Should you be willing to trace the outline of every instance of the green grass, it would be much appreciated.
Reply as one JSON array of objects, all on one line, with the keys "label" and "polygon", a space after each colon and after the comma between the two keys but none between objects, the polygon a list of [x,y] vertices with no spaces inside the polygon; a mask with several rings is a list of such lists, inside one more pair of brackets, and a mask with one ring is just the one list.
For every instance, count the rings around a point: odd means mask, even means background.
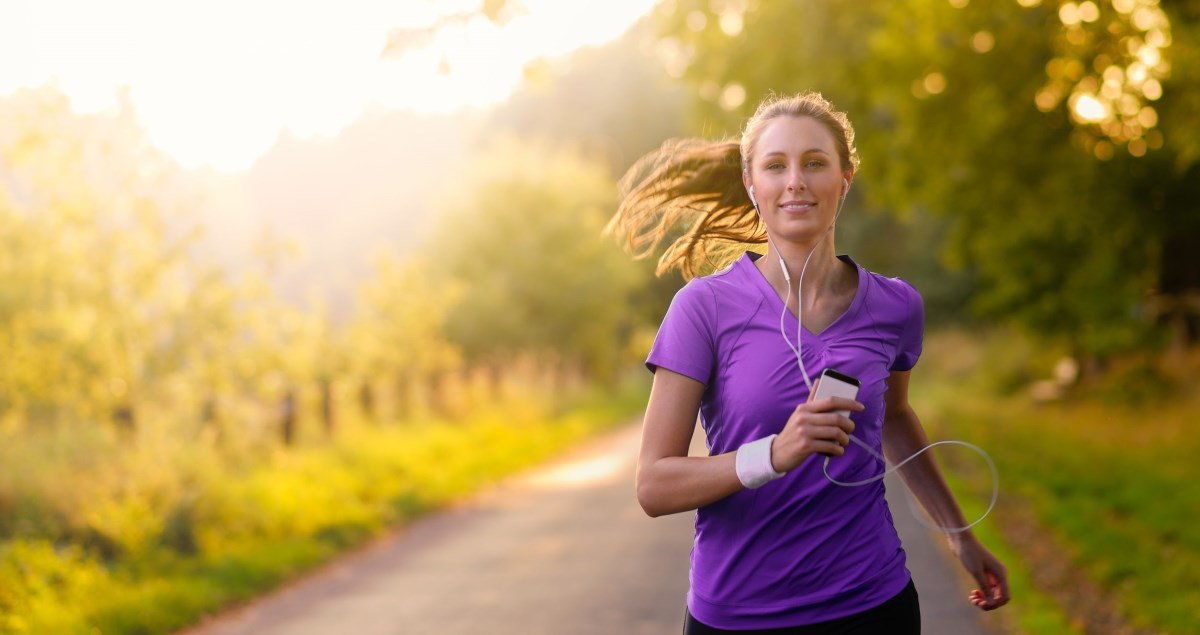
[{"label": "green grass", "polygon": [[[1200,488],[1193,462],[1200,453],[1200,401],[1186,372],[1175,390],[1156,395],[1153,401],[1115,399],[1109,390],[1078,390],[1075,395],[1054,403],[1035,403],[1022,392],[1004,391],[1003,367],[965,373],[953,363],[933,363],[913,395],[934,438],[961,438],[984,446],[998,465],[1004,499],[1031,514],[1044,531],[1042,539],[1062,545],[1072,567],[1116,599],[1121,615],[1133,626],[1170,634],[1195,633],[1195,607],[1200,605],[1200,529],[1196,525]],[[1059,589],[1037,589],[1030,572],[1046,563],[1027,560],[1031,545],[1004,544],[1004,508],[979,527],[988,543],[1002,553],[1012,569],[1015,602],[1011,607],[1023,632],[1037,635],[1076,632],[1087,617],[1054,605]],[[993,350],[955,338],[953,345],[933,346],[935,355],[979,356]],[[971,474],[971,457],[956,459],[949,471]]]},{"label": "green grass", "polygon": [[[982,522],[971,529],[985,546],[1006,566],[1012,603],[1001,609],[1003,615],[989,620],[1015,626],[1020,632],[1032,635],[1078,635],[1084,632],[1072,622],[1071,616],[1048,595],[1037,588],[1031,568],[1039,564],[1024,557],[1020,545],[1011,543],[998,525],[1004,521],[1005,505],[998,503],[997,508]],[[991,495],[990,474],[979,458],[977,465],[972,463],[977,460],[973,451],[952,449],[943,451],[940,459],[951,489],[955,492],[968,523],[980,518],[986,510]],[[945,460],[946,451],[959,453],[948,466]],[[1007,488],[1008,479],[1001,475],[1002,488]],[[1002,489],[1001,501],[1010,496]]]},{"label": "green grass", "polygon": [[[522,400],[497,405],[464,421],[345,426],[334,442],[275,451],[261,461],[225,463],[200,448],[172,447],[165,455],[116,459],[110,469],[101,462],[82,475],[37,469],[34,460],[25,465],[37,487],[24,491],[9,483],[6,491],[49,492],[63,500],[25,501],[34,512],[32,522],[10,522],[10,539],[0,543],[0,634],[169,634],[215,612],[268,590],[391,528],[476,491],[479,487],[540,461],[594,433],[626,421],[644,404],[646,384],[640,381],[615,391],[601,391],[575,399],[572,407],[556,409],[544,401]],[[87,493],[107,492],[105,500],[88,500]],[[85,508],[72,511],[68,505],[79,501]],[[39,536],[38,523],[47,525]]]}]

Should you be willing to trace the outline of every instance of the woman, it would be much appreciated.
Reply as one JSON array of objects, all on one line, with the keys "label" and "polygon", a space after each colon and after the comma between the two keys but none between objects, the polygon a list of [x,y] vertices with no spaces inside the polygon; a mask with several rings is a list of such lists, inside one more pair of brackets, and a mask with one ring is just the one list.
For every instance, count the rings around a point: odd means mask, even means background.
[{"label": "woman", "polygon": [[[748,122],[739,142],[672,141],[634,166],[622,182],[622,202],[609,227],[643,254],[655,248],[683,221],[691,226],[671,243],[659,264],[660,273],[676,265],[690,278],[705,260],[743,244],[768,242],[765,256],[747,252],[721,272],[691,280],[674,298],[646,362],[655,375],[645,417],[637,474],[637,499],[650,516],[698,510],[684,633],[756,632],[779,633],[920,633],[919,604],[879,479],[855,488],[834,484],[869,480],[885,471],[880,451],[895,463],[920,451],[929,441],[908,400],[909,374],[921,351],[924,306],[918,293],[904,281],[868,272],[846,256],[836,256],[834,224],[858,165],[851,122],[817,93],[767,99]],[[980,586],[968,599],[980,609],[993,610],[1009,601],[1005,568],[969,531],[949,533],[951,547]],[[940,527],[960,528],[967,524],[929,452],[922,454],[901,470],[907,484]],[[857,401],[834,397],[810,400],[810,379],[829,367],[861,380]],[[698,412],[706,433],[710,456],[687,456]],[[851,435],[873,451],[850,444]]]}]

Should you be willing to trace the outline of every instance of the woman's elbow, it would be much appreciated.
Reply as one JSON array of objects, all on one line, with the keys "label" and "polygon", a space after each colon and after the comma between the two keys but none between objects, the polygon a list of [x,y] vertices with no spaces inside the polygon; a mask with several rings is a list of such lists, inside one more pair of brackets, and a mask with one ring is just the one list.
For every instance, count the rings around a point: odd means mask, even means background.
[{"label": "woman's elbow", "polygon": [[638,502],[645,514],[653,519],[670,513],[658,503],[653,496],[643,494],[639,487],[638,496]]},{"label": "woman's elbow", "polygon": [[635,488],[637,500],[640,506],[646,515],[652,518],[659,517],[670,513],[664,506],[660,492],[651,479],[645,477],[645,475],[639,470],[636,479],[636,484]]}]

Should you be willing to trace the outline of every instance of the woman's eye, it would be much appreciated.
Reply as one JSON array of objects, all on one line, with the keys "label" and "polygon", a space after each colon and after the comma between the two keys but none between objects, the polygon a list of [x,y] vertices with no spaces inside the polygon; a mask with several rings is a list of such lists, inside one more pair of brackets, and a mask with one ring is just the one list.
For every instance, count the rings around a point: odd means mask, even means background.
[{"label": "woman's eye", "polygon": [[806,167],[812,168],[816,168],[824,166],[824,162],[819,160],[812,160],[806,163]]},{"label": "woman's eye", "polygon": [[765,166],[769,170],[776,170],[784,168],[783,164],[779,163],[772,163]]}]

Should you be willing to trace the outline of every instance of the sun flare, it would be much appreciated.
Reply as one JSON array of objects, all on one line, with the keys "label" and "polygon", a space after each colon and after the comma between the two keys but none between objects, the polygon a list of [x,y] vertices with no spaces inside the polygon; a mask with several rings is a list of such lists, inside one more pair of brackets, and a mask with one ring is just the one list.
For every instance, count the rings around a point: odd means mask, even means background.
[{"label": "sun flare", "polygon": [[515,17],[500,26],[480,16],[454,28],[443,29],[429,46],[394,59],[381,55],[389,32],[396,28],[429,26],[444,12],[478,11],[481,0],[423,1],[357,0],[297,3],[274,0],[247,3],[236,0],[213,0],[203,3],[164,3],[151,0],[15,0],[0,23],[0,95],[53,82],[81,112],[114,109],[123,90],[154,143],[188,167],[207,165],[232,171],[247,168],[285,129],[298,136],[334,135],[366,110],[403,108],[424,112],[445,112],[466,107],[482,107],[502,101],[520,81],[524,65],[539,57],[561,55],[579,47],[613,39],[652,7],[653,0],[588,1],[510,0]]}]

